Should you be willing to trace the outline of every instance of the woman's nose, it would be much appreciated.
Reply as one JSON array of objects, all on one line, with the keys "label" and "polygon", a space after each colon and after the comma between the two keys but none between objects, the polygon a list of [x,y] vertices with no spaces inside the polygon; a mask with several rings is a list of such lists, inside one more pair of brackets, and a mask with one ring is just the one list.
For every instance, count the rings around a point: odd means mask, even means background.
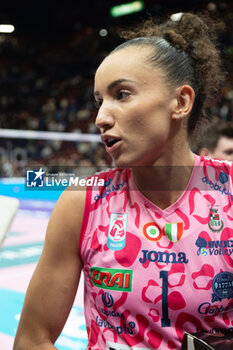
[{"label": "woman's nose", "polygon": [[97,115],[95,122],[96,127],[100,129],[107,129],[111,128],[114,124],[114,121],[113,112],[110,107],[111,106],[104,105],[104,103],[103,103],[100,108]]}]

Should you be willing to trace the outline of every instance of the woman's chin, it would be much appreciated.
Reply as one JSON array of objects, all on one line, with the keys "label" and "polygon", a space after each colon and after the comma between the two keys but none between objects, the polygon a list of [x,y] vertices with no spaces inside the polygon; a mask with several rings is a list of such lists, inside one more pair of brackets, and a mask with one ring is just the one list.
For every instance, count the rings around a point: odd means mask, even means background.
[{"label": "woman's chin", "polygon": [[128,160],[130,159],[126,160],[119,159],[117,160],[113,160],[113,166],[117,168],[127,168],[131,167],[130,168],[139,166],[143,166],[142,162],[141,161],[141,165],[139,161],[133,160]]},{"label": "woman's chin", "polygon": [[118,159],[116,160],[113,159],[113,166],[117,168],[126,168],[131,167],[131,162],[127,160]]}]

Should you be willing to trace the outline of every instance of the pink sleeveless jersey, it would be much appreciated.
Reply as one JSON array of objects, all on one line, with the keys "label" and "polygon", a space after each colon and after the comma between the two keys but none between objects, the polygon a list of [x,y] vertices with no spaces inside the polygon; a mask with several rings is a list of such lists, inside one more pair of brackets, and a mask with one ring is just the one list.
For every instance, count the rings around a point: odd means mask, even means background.
[{"label": "pink sleeveless jersey", "polygon": [[180,349],[184,330],[193,333],[206,331],[212,333],[232,333],[233,327],[233,208],[232,168],[231,163],[195,156],[195,163],[190,180],[185,191],[177,201],[165,210],[159,208],[142,195],[133,182],[130,169],[116,169],[103,172],[97,175],[105,180],[105,185],[101,188],[87,190],[86,204],[80,240],[80,253],[84,264],[85,292],[85,313],[88,335],[88,349],[96,350],[157,349]]}]

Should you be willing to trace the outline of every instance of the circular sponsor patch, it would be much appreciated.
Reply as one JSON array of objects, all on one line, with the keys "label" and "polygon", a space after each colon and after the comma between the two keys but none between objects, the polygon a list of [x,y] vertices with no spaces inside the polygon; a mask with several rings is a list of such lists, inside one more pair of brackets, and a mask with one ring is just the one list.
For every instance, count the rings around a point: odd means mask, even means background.
[{"label": "circular sponsor patch", "polygon": [[200,247],[200,254],[204,256],[205,256],[209,253],[208,252],[207,248],[202,247],[201,249]]},{"label": "circular sponsor patch", "polygon": [[146,238],[151,241],[159,241],[162,237],[162,231],[160,227],[154,222],[149,222],[143,226],[143,233]]},{"label": "circular sponsor patch", "polygon": [[212,288],[214,293],[219,299],[223,299],[225,298],[229,299],[233,297],[233,274],[229,272],[221,272],[214,277],[212,284]]},{"label": "circular sponsor patch", "polygon": [[225,184],[228,180],[228,175],[226,173],[222,172],[219,174],[219,179],[220,183]]}]

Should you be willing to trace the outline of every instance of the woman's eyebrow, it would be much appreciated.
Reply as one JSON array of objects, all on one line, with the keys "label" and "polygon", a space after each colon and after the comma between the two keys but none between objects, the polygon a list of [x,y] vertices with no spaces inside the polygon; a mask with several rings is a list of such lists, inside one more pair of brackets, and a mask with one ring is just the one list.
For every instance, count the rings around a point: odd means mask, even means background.
[{"label": "woman's eyebrow", "polygon": [[[118,79],[112,82],[107,86],[107,90],[110,91],[116,86],[121,83],[123,82],[136,83],[132,80],[128,79],[121,78],[123,79]],[[99,96],[100,94],[100,92],[99,91],[95,91],[94,94],[94,96]]]}]

